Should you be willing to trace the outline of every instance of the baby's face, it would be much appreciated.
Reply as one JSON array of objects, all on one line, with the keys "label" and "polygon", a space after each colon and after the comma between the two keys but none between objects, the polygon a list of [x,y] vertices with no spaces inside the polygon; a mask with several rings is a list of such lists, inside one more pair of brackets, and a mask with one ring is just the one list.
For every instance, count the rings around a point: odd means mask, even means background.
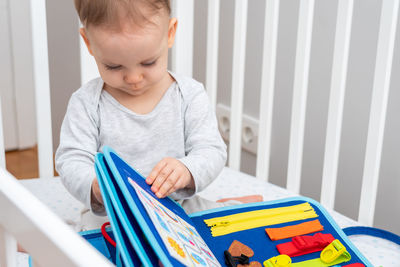
[{"label": "baby's face", "polygon": [[168,48],[172,47],[174,41],[176,25],[176,19],[171,19],[162,15],[156,16],[152,19],[153,23],[147,22],[140,26],[129,23],[123,24],[121,30],[117,31],[100,26],[92,26],[86,31],[80,30],[88,45],[89,50],[96,60],[100,75],[108,88],[134,96],[141,95],[147,91],[162,86],[169,75],[167,71],[168,57]]}]

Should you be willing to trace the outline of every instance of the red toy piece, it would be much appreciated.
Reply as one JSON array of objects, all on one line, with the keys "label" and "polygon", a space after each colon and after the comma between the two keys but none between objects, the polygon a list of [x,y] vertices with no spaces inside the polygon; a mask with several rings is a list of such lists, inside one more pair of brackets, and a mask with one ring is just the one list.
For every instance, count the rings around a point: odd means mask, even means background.
[{"label": "red toy piece", "polygon": [[283,243],[276,246],[280,254],[284,254],[293,257],[311,253],[321,251],[332,242],[335,238],[330,234],[317,233],[312,236],[302,235],[304,236],[297,236],[293,237],[291,242]]},{"label": "red toy piece", "polygon": [[354,263],[352,264],[346,265],[342,265],[342,267],[365,267],[365,265],[361,263]]},{"label": "red toy piece", "polygon": [[116,247],[116,243],[108,234],[106,230],[106,226],[110,225],[110,222],[108,222],[104,223],[101,227],[101,232],[104,238],[114,247]]}]

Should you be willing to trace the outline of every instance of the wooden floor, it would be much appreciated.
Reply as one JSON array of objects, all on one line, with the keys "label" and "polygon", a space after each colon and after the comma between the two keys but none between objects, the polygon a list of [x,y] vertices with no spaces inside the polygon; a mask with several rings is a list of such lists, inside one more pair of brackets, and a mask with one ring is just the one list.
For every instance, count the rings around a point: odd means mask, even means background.
[{"label": "wooden floor", "polygon": [[[36,178],[39,176],[38,171],[38,164],[37,147],[32,148],[24,150],[19,150],[6,152],[6,167],[9,172],[19,179],[23,179]],[[55,171],[55,177],[57,174]]]}]

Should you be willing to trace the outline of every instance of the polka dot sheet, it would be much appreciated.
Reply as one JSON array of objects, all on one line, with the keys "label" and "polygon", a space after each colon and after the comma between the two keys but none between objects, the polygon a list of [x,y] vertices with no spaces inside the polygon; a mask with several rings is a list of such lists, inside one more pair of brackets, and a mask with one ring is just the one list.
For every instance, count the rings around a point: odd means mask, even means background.
[{"label": "polka dot sheet", "polygon": [[[266,182],[249,175],[227,168],[224,169],[220,176],[204,191],[199,194],[203,197],[212,200],[216,200],[221,198],[242,196],[252,194],[259,194],[263,195],[265,201],[273,200],[296,196],[296,195],[278,186]],[[81,222],[81,212],[83,209],[83,205],[72,197],[66,190],[61,183],[59,178],[54,178],[50,179],[34,179],[21,181],[21,183],[35,195],[53,211],[76,231],[86,227]],[[388,241],[379,238],[367,236],[352,236],[349,238],[374,266],[381,266],[388,267],[395,266],[400,267],[400,246]],[[328,210],[331,215],[341,228],[359,225],[357,222],[332,210]],[[17,266],[22,267],[28,266],[28,256],[23,253],[18,253]]]}]

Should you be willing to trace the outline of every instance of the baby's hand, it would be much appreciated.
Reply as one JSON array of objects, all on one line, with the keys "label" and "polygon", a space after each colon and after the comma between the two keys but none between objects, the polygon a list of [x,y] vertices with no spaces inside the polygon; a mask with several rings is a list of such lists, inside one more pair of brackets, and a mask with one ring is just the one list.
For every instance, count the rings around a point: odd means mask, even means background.
[{"label": "baby's hand", "polygon": [[98,182],[97,178],[95,178],[92,182],[91,193],[92,191],[92,204],[99,204],[103,205],[103,201],[101,193]]},{"label": "baby's hand", "polygon": [[176,159],[172,158],[164,158],[155,166],[146,180],[146,184],[152,185],[151,190],[155,193],[157,197],[161,198],[165,197],[178,190],[187,187],[194,188],[194,181],[192,176],[190,172],[183,163]]}]

